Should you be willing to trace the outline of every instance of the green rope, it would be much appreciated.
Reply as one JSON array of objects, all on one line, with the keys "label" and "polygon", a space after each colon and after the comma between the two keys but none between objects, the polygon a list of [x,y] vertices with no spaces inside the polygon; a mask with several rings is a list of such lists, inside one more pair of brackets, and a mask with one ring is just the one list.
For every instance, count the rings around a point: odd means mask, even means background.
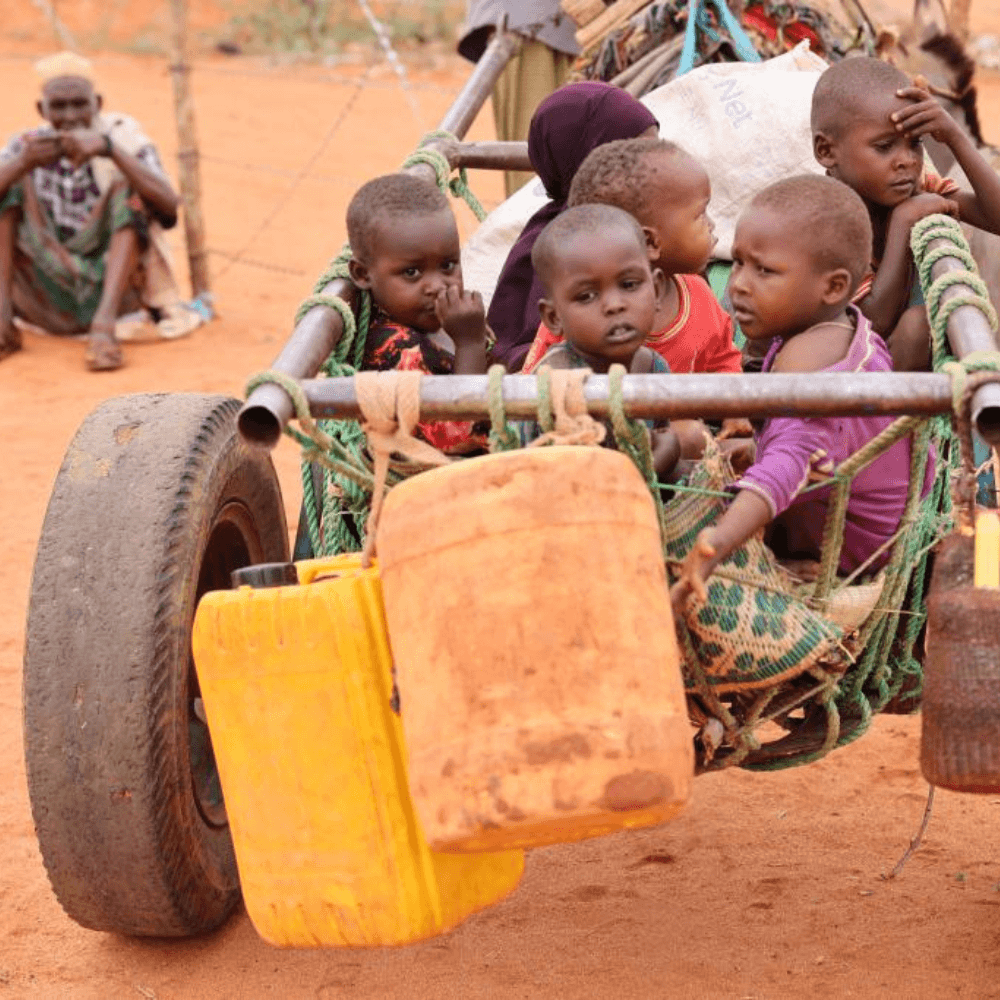
[{"label": "green rope", "polygon": [[401,170],[421,163],[430,166],[434,171],[437,185],[444,194],[449,193],[465,201],[480,222],[488,215],[482,205],[469,186],[465,167],[459,168],[455,177],[451,178],[451,168],[446,157],[437,150],[424,148],[427,143],[436,139],[447,139],[458,142],[457,138],[452,133],[442,130],[435,130],[424,135],[418,149],[404,160]]},{"label": "green rope", "polygon": [[520,447],[520,438],[513,426],[507,422],[502,391],[502,379],[506,372],[502,364],[493,364],[488,370],[488,402],[491,425],[489,437],[490,453],[513,450]]},{"label": "green rope", "polygon": [[650,431],[644,422],[626,417],[624,409],[623,379],[627,369],[621,364],[612,364],[608,371],[609,393],[609,411],[616,444],[619,449],[626,454],[644,477],[654,502],[662,541],[666,546],[666,516],[654,466]]},{"label": "green rope", "polygon": [[643,422],[627,418],[624,411],[623,380],[626,370],[622,364],[613,364],[608,371],[609,387],[609,411],[616,442],[619,449],[628,455],[644,477],[652,492],[658,496],[656,474],[654,469],[650,435],[649,430]]},{"label": "green rope", "polygon": [[548,365],[543,365],[536,371],[536,379],[538,402],[538,422],[543,434],[553,431],[555,425],[551,391],[551,370]]},{"label": "green rope", "polygon": [[[300,445],[304,508],[312,550],[318,556],[357,550],[363,543],[372,487],[371,465],[365,453],[365,437],[357,421],[311,420],[306,399],[297,381],[276,372],[263,372],[248,383],[247,392],[268,381],[281,386],[292,399],[300,429],[286,427],[286,433]],[[334,308],[342,321],[342,335],[320,370],[329,377],[350,376],[362,368],[372,311],[371,293],[357,288],[357,317],[345,301],[325,291],[334,279],[351,280],[349,265],[353,255],[349,245],[345,244],[317,279],[310,295],[303,300],[295,314],[296,326],[314,307]],[[466,170],[460,169],[453,178],[446,158],[433,149],[419,149],[404,162],[404,167],[424,162],[432,168],[442,191],[464,199],[480,221],[486,216],[485,211],[468,186]],[[499,420],[494,420],[490,448],[500,449],[517,447],[517,433],[503,416],[502,395],[498,387]],[[436,131],[426,134],[421,145],[436,139],[457,140],[451,133]],[[323,467],[318,498],[314,487],[312,465]],[[394,465],[390,481],[396,481],[408,471]]]}]

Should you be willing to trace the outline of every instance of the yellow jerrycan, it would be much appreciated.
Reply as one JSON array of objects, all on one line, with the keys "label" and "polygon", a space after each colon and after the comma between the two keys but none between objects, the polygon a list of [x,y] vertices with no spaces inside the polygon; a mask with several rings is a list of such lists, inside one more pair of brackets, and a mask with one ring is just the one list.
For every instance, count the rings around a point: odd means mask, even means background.
[{"label": "yellow jerrycan", "polygon": [[655,506],[641,475],[623,454],[597,447],[549,446],[475,458],[418,475],[396,486],[385,499],[377,539],[386,613],[401,699],[412,797],[432,850],[466,852],[537,846],[661,823],[675,815],[688,799],[693,770],[693,752]]},{"label": "yellow jerrycan", "polygon": [[362,569],[357,555],[297,564],[300,585],[206,593],[197,610],[192,638],[195,663],[221,781],[247,910],[258,933],[273,945],[291,947],[387,945],[417,941],[450,929],[470,914],[501,899],[517,885],[523,870],[523,852],[511,851],[475,857],[436,854],[429,849],[411,805],[400,720],[391,706],[393,682],[378,573]]}]

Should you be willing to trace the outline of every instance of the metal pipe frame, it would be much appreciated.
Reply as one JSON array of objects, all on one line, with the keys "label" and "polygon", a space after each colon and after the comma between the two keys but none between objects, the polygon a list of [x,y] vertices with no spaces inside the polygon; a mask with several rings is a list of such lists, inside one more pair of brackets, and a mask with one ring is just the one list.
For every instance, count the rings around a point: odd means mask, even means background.
[{"label": "metal pipe frame", "polygon": [[[343,335],[343,324],[338,311],[324,306],[316,306],[302,317],[270,368],[297,379],[314,377]],[[440,122],[439,129],[450,132],[459,139],[463,137],[490,94],[496,81],[521,44],[521,36],[506,31],[501,23],[462,90]],[[294,413],[293,400],[284,390],[273,384],[265,384],[253,391],[238,415],[238,427],[245,440],[273,448],[280,438],[282,430]],[[348,280],[335,279],[323,287],[321,294],[340,297],[355,311],[357,306],[356,291]],[[406,170],[436,182],[433,168],[426,164],[416,164]],[[508,144],[461,144],[471,146]],[[446,142],[451,148],[460,144]],[[524,169],[505,166],[501,169]]]},{"label": "metal pipe frame", "polygon": [[[947,336],[953,352],[959,359],[972,352],[997,350],[997,341],[987,319],[981,311],[973,306],[961,306],[950,315],[947,327]],[[979,434],[992,446],[1000,446],[1000,384],[990,383],[981,387],[974,393],[971,403],[971,418]],[[947,273],[966,270],[966,264],[954,257],[944,256],[931,266],[931,277],[936,279]],[[956,297],[968,295],[972,290],[964,285],[955,285],[945,290],[941,297],[942,304]],[[931,241],[927,250],[954,245],[945,239]]]},{"label": "metal pipe frame", "polygon": [[[644,419],[794,416],[806,417],[867,414],[902,415],[931,415],[950,411],[952,404],[951,379],[943,373],[837,373],[821,372],[804,376],[800,374],[670,374],[626,375],[623,380],[623,407],[629,416]],[[486,375],[426,376],[421,379],[420,418],[438,420],[482,419],[488,416],[488,379]],[[302,386],[314,417],[352,419],[360,417],[353,378],[303,379]],[[511,420],[535,419],[538,411],[537,377],[533,375],[506,375],[501,382],[505,411]],[[609,416],[609,376],[593,375],[585,382],[584,393],[590,414],[600,419]]]},{"label": "metal pipe frame", "polygon": [[[847,415],[879,413],[927,415],[949,411],[952,405],[949,377],[926,373],[817,373],[808,375],[676,375],[626,376],[623,383],[626,414],[643,419]],[[301,380],[314,417],[356,418],[360,415],[351,379],[312,379],[343,333],[339,314],[327,307],[315,307],[299,323],[271,368]],[[422,381],[421,415],[429,419],[476,419],[488,416],[486,376],[427,376]],[[465,87],[442,121],[442,128],[460,137],[471,123],[501,71],[520,44],[517,35],[498,32]],[[264,385],[253,392],[239,414],[239,431],[248,442],[273,448],[294,411],[290,397],[277,385]],[[494,169],[530,169],[526,142],[465,142],[441,139],[428,144],[446,156],[450,165]],[[946,334],[957,358],[974,352],[996,350],[997,342],[986,318],[975,306],[962,306],[950,315]],[[1000,446],[1000,383],[986,383],[974,391],[970,415],[977,430],[990,445]],[[528,419],[537,415],[536,379],[532,376],[506,376],[503,381],[504,400],[510,419]],[[588,409],[596,417],[608,416],[608,377],[595,375],[586,382]],[[355,291],[348,281],[336,280],[325,286],[324,294],[339,295],[354,308]],[[931,267],[932,278],[966,268],[959,258],[944,256]],[[945,291],[941,302],[970,293],[966,285],[955,285]],[[432,177],[431,167],[421,164],[408,169]],[[951,246],[948,240],[934,240],[929,248]]]}]

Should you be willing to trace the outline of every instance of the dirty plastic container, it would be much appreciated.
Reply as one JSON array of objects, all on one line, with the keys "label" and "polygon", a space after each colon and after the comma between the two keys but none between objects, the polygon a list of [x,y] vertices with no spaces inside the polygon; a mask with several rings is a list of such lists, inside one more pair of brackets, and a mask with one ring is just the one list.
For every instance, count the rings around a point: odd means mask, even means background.
[{"label": "dirty plastic container", "polygon": [[693,753],[655,507],[643,479],[626,456],[604,448],[555,446],[474,458],[418,475],[395,487],[386,497],[377,538],[386,614],[401,698],[412,798],[431,847],[443,851],[486,851],[575,840],[670,820],[686,802],[693,773]]},{"label": "dirty plastic container", "polygon": [[362,570],[357,556],[298,563],[299,585],[209,593],[201,600],[194,623],[193,651],[226,805],[247,910],[259,934],[273,945],[305,947],[403,944],[439,934],[511,892],[523,872],[523,853],[516,851],[473,857],[434,854],[428,847],[415,816],[409,794],[400,722],[392,707],[391,665],[377,571]]}]

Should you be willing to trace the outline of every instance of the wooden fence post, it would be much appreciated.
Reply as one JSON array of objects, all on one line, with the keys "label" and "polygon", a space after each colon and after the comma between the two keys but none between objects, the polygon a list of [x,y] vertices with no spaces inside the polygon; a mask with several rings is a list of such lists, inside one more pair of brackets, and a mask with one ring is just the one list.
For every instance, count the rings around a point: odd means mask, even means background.
[{"label": "wooden fence post", "polygon": [[969,35],[969,24],[971,0],[952,0],[948,13],[949,26],[962,43],[967,42]]},{"label": "wooden fence post", "polygon": [[186,0],[170,0],[172,16],[171,47],[171,72],[177,128],[180,193],[183,207],[188,261],[193,295],[199,297],[210,293],[207,256],[201,206],[199,158],[193,99],[190,87],[190,69],[187,59]]}]

